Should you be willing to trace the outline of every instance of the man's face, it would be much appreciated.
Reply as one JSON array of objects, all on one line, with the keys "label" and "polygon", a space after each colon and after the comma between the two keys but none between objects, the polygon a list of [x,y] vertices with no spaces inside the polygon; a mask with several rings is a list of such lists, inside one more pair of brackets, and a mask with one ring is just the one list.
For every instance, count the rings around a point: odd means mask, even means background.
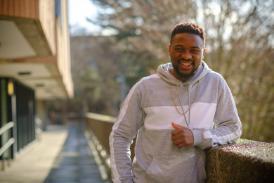
[{"label": "man's face", "polygon": [[192,76],[199,66],[201,62],[203,55],[204,42],[203,42],[202,38],[195,34],[187,33],[179,33],[174,36],[169,46],[169,53],[174,70],[172,72],[177,78],[184,81]]}]

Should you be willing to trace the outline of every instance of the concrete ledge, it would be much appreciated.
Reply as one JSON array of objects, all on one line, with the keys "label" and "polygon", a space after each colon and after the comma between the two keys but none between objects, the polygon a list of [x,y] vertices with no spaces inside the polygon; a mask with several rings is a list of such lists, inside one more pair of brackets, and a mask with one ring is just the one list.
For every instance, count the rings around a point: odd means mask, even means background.
[{"label": "concrete ledge", "polygon": [[241,139],[237,143],[233,145],[229,145],[208,150],[207,155],[207,165],[206,167],[207,171],[208,183],[249,183],[270,182],[274,182],[274,143],[268,143],[246,140]]},{"label": "concrete ledge", "polygon": [[[223,146],[222,147],[212,148],[207,151],[206,162],[207,179],[206,183],[263,183],[274,182],[274,143],[269,143],[240,139],[236,144]],[[105,118],[104,116],[92,113],[88,113],[86,122],[87,126],[87,130],[92,133],[97,137],[98,144],[97,152],[98,150],[99,154],[103,154],[99,152],[106,152],[106,156],[101,156],[102,161],[110,177],[109,156],[109,136],[113,124],[114,118],[110,117]]]}]

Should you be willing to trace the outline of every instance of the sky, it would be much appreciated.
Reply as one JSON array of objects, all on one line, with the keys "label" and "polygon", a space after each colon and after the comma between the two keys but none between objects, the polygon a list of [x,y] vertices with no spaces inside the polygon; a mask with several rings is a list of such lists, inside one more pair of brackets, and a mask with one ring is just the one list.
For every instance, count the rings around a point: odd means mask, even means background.
[{"label": "sky", "polygon": [[95,5],[89,0],[69,0],[69,23],[70,27],[75,27],[75,26],[84,28],[89,32],[94,32],[98,31],[98,27],[97,27],[91,23],[86,20],[87,16],[88,17],[92,19],[95,18],[97,14],[97,10]]}]

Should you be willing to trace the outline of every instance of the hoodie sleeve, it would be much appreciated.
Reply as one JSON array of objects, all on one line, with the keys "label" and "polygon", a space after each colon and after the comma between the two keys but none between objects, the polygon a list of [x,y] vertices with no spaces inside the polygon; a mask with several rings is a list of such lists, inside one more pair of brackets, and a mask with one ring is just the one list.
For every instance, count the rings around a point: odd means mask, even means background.
[{"label": "hoodie sleeve", "polygon": [[133,183],[132,162],[130,157],[131,153],[130,150],[130,146],[139,129],[143,124],[143,111],[141,107],[141,97],[140,82],[138,82],[130,91],[123,104],[119,114],[118,118],[113,127],[110,136],[110,155],[111,161],[112,179],[114,183]]},{"label": "hoodie sleeve", "polygon": [[242,126],[238,114],[234,99],[230,89],[223,77],[221,75],[219,82],[218,90],[217,103],[216,112],[214,118],[214,129],[191,129],[193,133],[194,139],[194,145],[195,145],[203,149],[220,145],[232,143],[240,137],[242,132]]}]

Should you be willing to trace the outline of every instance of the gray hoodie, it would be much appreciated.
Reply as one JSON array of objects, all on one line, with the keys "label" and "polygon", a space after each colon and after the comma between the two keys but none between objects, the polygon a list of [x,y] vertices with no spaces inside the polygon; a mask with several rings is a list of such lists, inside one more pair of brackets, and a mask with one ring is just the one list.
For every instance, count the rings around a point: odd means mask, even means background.
[{"label": "gray hoodie", "polygon": [[[202,62],[192,78],[183,83],[175,78],[168,70],[173,66],[169,63],[158,66],[157,74],[155,74],[145,77],[135,84],[124,101],[117,120],[113,127],[110,139],[112,177],[114,183],[122,182],[151,183],[193,183],[204,182],[206,177],[205,172],[205,158],[204,149],[215,146],[224,144],[233,143],[241,134],[241,124],[232,94],[227,84],[221,75],[211,70],[204,61]],[[175,122],[183,126],[190,128],[194,136],[194,146],[179,148],[174,145],[171,140],[172,122]],[[133,162],[130,160],[130,145],[136,136],[135,156]]]}]

